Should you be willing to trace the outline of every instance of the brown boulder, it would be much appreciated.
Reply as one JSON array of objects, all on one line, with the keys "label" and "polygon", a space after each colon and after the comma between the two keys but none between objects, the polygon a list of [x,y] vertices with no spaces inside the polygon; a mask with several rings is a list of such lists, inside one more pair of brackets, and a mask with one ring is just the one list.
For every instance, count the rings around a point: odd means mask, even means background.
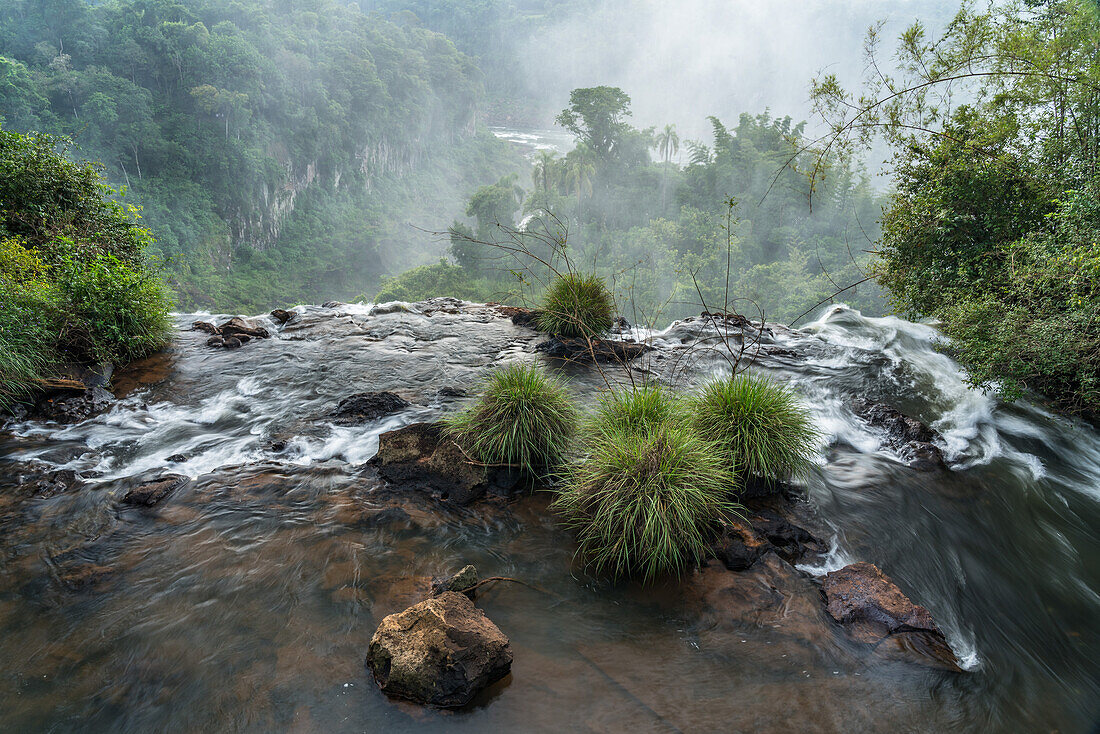
[{"label": "brown boulder", "polygon": [[225,336],[236,336],[243,335],[254,338],[268,338],[270,335],[266,329],[255,324],[240,317],[234,317],[218,327],[219,333]]},{"label": "brown boulder", "polygon": [[[466,505],[483,497],[491,485],[499,483],[503,489],[508,480],[507,472],[495,471],[490,474],[484,467],[472,463],[455,443],[443,436],[441,424],[435,423],[416,423],[397,430],[384,433],[380,436],[378,453],[369,462],[377,468],[381,476],[389,483],[429,489],[444,500]],[[513,476],[512,485],[517,482]]]},{"label": "brown boulder", "polygon": [[[893,658],[900,656],[922,658],[921,662],[931,661],[939,667],[960,671],[958,661],[928,609],[912,602],[889,577],[873,564],[861,561],[825,575],[822,588],[827,611],[836,621],[843,625],[850,636],[858,641],[877,645]],[[889,638],[895,638],[882,645]]]},{"label": "brown boulder", "polygon": [[383,619],[370,643],[366,662],[384,693],[421,704],[448,708],[465,706],[480,690],[510,673],[512,652],[508,638],[465,595],[448,591]]}]

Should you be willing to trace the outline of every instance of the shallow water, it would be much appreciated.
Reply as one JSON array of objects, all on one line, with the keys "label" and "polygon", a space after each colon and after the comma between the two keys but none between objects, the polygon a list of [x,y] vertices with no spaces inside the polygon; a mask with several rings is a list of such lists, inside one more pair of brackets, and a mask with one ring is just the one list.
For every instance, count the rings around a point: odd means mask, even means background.
[{"label": "shallow water", "polygon": [[[378,523],[374,515],[392,499],[366,460],[376,451],[378,433],[455,408],[462,401],[437,396],[442,387],[470,388],[489,364],[534,357],[535,336],[482,308],[456,313],[372,313],[369,306],[299,307],[299,320],[236,351],[207,349],[202,332],[179,331],[171,349],[115,380],[129,394],[107,414],[68,428],[26,422],[1,435],[0,521],[0,731],[546,731],[1091,731],[1100,711],[1100,436],[1089,426],[1055,417],[1031,404],[1006,405],[965,387],[952,360],[931,350],[932,327],[833,308],[800,333],[777,330],[772,341],[800,356],[761,356],[758,369],[796,383],[827,433],[820,466],[806,489],[836,547],[818,573],[858,559],[877,563],[916,601],[928,607],[969,669],[962,675],[860,657],[841,635],[809,641],[764,624],[713,625],[684,603],[685,584],[670,582],[651,589],[599,583],[574,564],[570,536],[555,523],[543,496],[464,509],[408,501],[409,522]],[[478,602],[513,642],[513,673],[463,712],[434,712],[386,700],[362,665],[369,640],[380,618],[415,601],[426,577],[447,573],[473,562],[483,574],[517,577],[543,590],[500,584]],[[883,400],[936,426],[953,471],[923,474],[907,468],[849,408],[853,397]],[[696,321],[653,335],[652,374],[688,384],[726,368],[726,360],[700,349],[714,334]],[[393,389],[415,404],[403,413],[360,427],[335,427],[323,417],[347,394]],[[91,484],[81,491],[32,498],[19,488],[18,471],[25,461],[78,470]],[[166,470],[194,480],[155,508],[120,507],[113,498],[133,482]],[[603,384],[598,372],[570,369],[565,373],[578,397],[590,402]]]}]

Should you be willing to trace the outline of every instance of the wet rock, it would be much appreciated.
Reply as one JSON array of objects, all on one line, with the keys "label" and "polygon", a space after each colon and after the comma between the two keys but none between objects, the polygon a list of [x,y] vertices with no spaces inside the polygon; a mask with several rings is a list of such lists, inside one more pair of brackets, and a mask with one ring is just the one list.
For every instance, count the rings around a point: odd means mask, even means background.
[{"label": "wet rock", "polygon": [[211,334],[218,334],[219,332],[217,327],[212,323],[201,321],[195,321],[192,325],[192,330],[205,332]]},{"label": "wet rock", "polygon": [[98,386],[78,391],[65,390],[48,393],[38,400],[32,415],[44,419],[64,423],[71,423],[83,421],[110,408],[115,401],[115,396],[104,388]]},{"label": "wet rock", "polygon": [[594,339],[590,341],[582,338],[554,337],[539,344],[534,348],[552,358],[575,362],[627,363],[652,350],[651,346],[635,342],[604,339]]},{"label": "wet rock", "polygon": [[464,595],[447,591],[382,620],[370,643],[366,663],[383,692],[390,696],[406,699],[421,704],[448,708],[466,706],[476,693],[509,673],[512,661],[512,652],[508,638]]},{"label": "wet rock", "polygon": [[803,527],[791,521],[772,509],[760,508],[750,513],[747,519],[756,535],[766,540],[770,548],[782,558],[792,564],[816,559],[827,553],[828,545]]},{"label": "wet rock", "polygon": [[177,453],[169,456],[165,459],[169,463],[183,463],[189,460],[190,457],[186,454],[181,453]]},{"label": "wet rock", "polygon": [[270,312],[271,318],[279,324],[283,325],[297,318],[298,314],[296,312],[280,309],[276,309]]},{"label": "wet rock", "polygon": [[633,327],[625,317],[619,316],[614,319],[611,329],[612,333],[622,333],[629,332]]},{"label": "wet rock", "polygon": [[329,416],[337,425],[357,425],[383,417],[400,411],[410,406],[410,403],[392,392],[366,392],[351,396],[340,401],[337,407]]},{"label": "wet rock", "polygon": [[348,305],[343,302],[335,301],[327,301],[321,304],[321,308],[332,309],[337,308],[341,306]]},{"label": "wet rock", "polygon": [[900,457],[912,468],[922,471],[933,471],[947,468],[942,453],[934,442],[943,440],[938,433],[920,421],[904,414],[888,405],[862,400],[853,403],[853,412],[867,423],[886,431],[889,445],[899,452]]},{"label": "wet rock", "polygon": [[730,571],[744,571],[754,564],[763,554],[771,549],[771,544],[765,539],[756,534],[748,523],[740,521],[731,521],[722,524],[722,528],[718,538],[712,547],[715,557],[725,565]]},{"label": "wet rock", "polygon": [[518,474],[504,470],[493,470],[471,463],[456,444],[442,435],[442,426],[437,423],[416,423],[397,430],[384,433],[379,437],[379,450],[369,463],[377,468],[381,477],[391,484],[418,489],[428,489],[443,500],[463,505],[469,504],[483,497],[491,489],[501,492],[509,492],[522,480]]},{"label": "wet rock", "polygon": [[885,646],[884,653],[894,657],[908,657],[924,663],[931,661],[938,667],[960,670],[957,659],[926,608],[914,603],[873,563],[859,562],[825,575],[821,590],[828,612],[854,640],[870,644],[879,644],[891,636],[899,636]]},{"label": "wet rock", "polygon": [[479,582],[479,575],[474,565],[467,565],[458,572],[448,577],[439,578],[433,581],[432,588],[433,596],[449,591],[462,593],[472,599],[476,596],[473,587]]},{"label": "wet rock", "polygon": [[821,608],[819,593],[809,579],[773,553],[767,552],[748,569],[734,573],[712,563],[697,570],[682,582],[680,592],[683,603],[700,628],[711,630],[735,630],[744,624],[775,630],[779,634],[808,642],[815,648],[822,648],[830,644],[833,638],[830,623]]},{"label": "wet rock", "polygon": [[219,333],[225,336],[234,336],[238,337],[241,335],[259,339],[267,339],[270,335],[266,328],[261,327],[254,323],[240,317],[233,317],[219,327]]},{"label": "wet rock", "polygon": [[466,390],[459,388],[447,386],[440,388],[437,392],[437,397],[444,398],[460,398],[468,396]]},{"label": "wet rock", "polygon": [[167,474],[141,484],[129,490],[122,498],[122,503],[130,505],[152,507],[190,481],[188,477],[172,474]]},{"label": "wet rock", "polygon": [[513,324],[517,326],[532,328],[537,330],[537,324],[540,313],[540,310],[521,307],[494,305],[494,310],[503,317],[510,318]]},{"label": "wet rock", "polygon": [[235,337],[229,336],[231,337],[225,337],[222,341],[222,346],[227,349],[233,349],[238,348],[242,346],[241,340]]},{"label": "wet rock", "polygon": [[208,338],[205,344],[210,347],[219,348],[224,346],[224,339],[220,336],[216,335]]},{"label": "wet rock", "polygon": [[72,470],[56,470],[43,473],[31,472],[24,474],[20,474],[20,485],[36,497],[47,498],[82,488],[85,482]]}]

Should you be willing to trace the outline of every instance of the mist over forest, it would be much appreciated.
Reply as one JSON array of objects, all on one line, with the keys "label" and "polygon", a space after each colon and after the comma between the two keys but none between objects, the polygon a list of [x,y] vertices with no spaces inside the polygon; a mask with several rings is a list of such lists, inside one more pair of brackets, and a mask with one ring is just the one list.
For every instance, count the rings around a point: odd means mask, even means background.
[{"label": "mist over forest", "polygon": [[[19,2],[0,10],[0,46],[5,82],[0,103],[6,129],[64,134],[74,141],[70,155],[97,161],[156,237],[151,253],[167,266],[179,308],[253,311],[301,302],[441,295],[443,291],[484,300],[531,300],[539,284],[519,287],[508,281],[516,263],[494,270],[490,253],[455,255],[438,233],[453,226],[484,235],[491,224],[516,225],[541,205],[553,205],[580,260],[597,257],[602,274],[620,280],[640,263],[663,278],[618,290],[637,310],[662,319],[688,312],[689,269],[708,287],[719,277],[726,199],[736,196],[736,274],[759,285],[743,295],[766,313],[791,319],[841,285],[855,283],[875,228],[882,182],[866,187],[858,161],[812,216],[803,159],[788,165],[809,117],[808,84],[813,73],[829,67],[855,79],[861,70],[860,37],[879,17],[876,3],[829,2],[799,14],[785,4],[682,3],[672,13],[660,3],[492,2],[200,2]],[[618,87],[630,98],[622,120],[640,132],[631,158],[612,161],[560,143],[567,132],[553,124],[575,88]],[[488,128],[501,134],[556,130],[560,159],[552,171],[541,171],[533,151],[497,139]],[[891,7],[889,23],[947,16],[950,4],[910,2]],[[723,151],[722,130],[758,139],[747,159]],[[847,294],[872,313],[882,310],[872,286]],[[515,206],[499,201],[487,208],[485,186],[511,188]],[[663,152],[657,137],[670,123],[675,129]]]}]

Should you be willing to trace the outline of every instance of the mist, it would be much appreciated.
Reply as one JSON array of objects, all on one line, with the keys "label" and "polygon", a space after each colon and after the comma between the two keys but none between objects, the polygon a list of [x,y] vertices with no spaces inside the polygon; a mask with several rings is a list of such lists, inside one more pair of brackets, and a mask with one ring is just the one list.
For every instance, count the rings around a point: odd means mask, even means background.
[{"label": "mist", "polygon": [[601,85],[622,87],[633,99],[634,124],[642,128],[674,122],[687,137],[702,137],[711,129],[705,118],[712,114],[730,123],[742,112],[758,113],[767,109],[777,116],[791,115],[796,121],[809,119],[808,87],[811,79],[823,71],[835,73],[847,84],[858,82],[864,70],[863,43],[868,26],[885,20],[885,36],[891,37],[918,18],[934,29],[950,19],[958,5],[937,0],[903,0],[891,4],[867,0],[820,0],[810,3],[787,0],[736,1],[722,0],[685,0],[673,4],[649,0],[605,0],[590,11],[583,11],[539,31],[520,46],[522,62],[532,90],[541,95],[549,113],[562,109],[571,89]]}]

